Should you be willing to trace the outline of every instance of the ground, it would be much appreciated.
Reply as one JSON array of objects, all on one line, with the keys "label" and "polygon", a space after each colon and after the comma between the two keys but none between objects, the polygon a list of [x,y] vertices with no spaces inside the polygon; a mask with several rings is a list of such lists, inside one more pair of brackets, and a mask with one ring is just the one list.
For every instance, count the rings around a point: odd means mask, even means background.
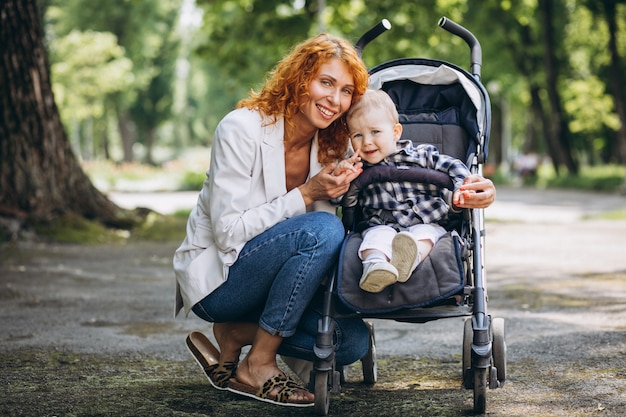
[{"label": "ground", "polygon": [[[264,404],[213,389],[183,346],[186,333],[197,328],[210,335],[210,326],[196,318],[173,318],[173,277],[170,258],[179,241],[143,242],[120,245],[74,245],[22,243],[0,247],[0,416],[313,416],[313,409],[296,410]],[[626,405],[626,220],[600,220],[598,214],[625,207],[625,197],[582,193],[500,189],[497,202],[486,211],[486,263],[490,314],[505,319],[508,365],[505,387],[488,391],[487,412],[488,416],[623,416]],[[372,386],[363,385],[359,363],[351,366],[341,394],[331,394],[330,411],[331,416],[472,416],[472,391],[461,388],[462,319],[450,319],[421,324],[406,324],[383,320],[375,320],[378,357],[378,383]],[[161,195],[166,199],[180,201],[176,196]]]}]

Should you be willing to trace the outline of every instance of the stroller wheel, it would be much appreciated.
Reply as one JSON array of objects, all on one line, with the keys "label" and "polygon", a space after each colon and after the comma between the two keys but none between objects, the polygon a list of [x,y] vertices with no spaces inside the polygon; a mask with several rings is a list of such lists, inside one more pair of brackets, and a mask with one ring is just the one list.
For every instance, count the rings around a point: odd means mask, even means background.
[{"label": "stroller wheel", "polygon": [[370,339],[369,342],[369,348],[367,353],[365,357],[361,359],[362,365],[364,383],[369,384],[375,384],[377,380],[377,371],[376,348],[375,341],[374,328],[373,323],[369,322],[365,322],[368,327]]},{"label": "stroller wheel", "polygon": [[492,321],[492,353],[494,364],[497,370],[497,378],[499,387],[503,386],[504,382],[506,381],[507,363],[506,355],[507,351],[505,340],[504,319],[502,318],[493,318]]},{"label": "stroller wheel", "polygon": [[341,366],[339,370],[340,380],[340,384],[343,385],[345,384],[348,378],[348,366]]},{"label": "stroller wheel", "polygon": [[467,389],[472,389],[474,384],[472,373],[471,366],[471,348],[473,337],[473,332],[471,318],[466,318],[464,324],[463,340],[462,361],[462,379],[463,387]]},{"label": "stroller wheel", "polygon": [[328,415],[330,398],[329,393],[329,387],[331,371],[317,371],[315,374],[315,379],[314,383],[315,385],[314,393],[315,395],[314,410],[316,414],[324,416]]},{"label": "stroller wheel", "polygon": [[488,369],[484,368],[475,368],[473,371],[473,377],[474,385],[473,389],[474,403],[474,412],[477,414],[484,414],[486,410],[487,381],[487,375]]}]

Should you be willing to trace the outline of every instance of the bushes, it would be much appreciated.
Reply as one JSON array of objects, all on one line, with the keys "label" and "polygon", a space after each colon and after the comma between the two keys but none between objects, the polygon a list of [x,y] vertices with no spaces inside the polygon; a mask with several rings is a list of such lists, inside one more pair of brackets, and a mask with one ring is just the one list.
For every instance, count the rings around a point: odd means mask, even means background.
[{"label": "bushes", "polygon": [[602,166],[586,166],[581,168],[578,175],[566,175],[556,176],[553,172],[550,174],[541,170],[538,177],[538,185],[547,188],[561,188],[610,192],[618,192],[623,185],[626,174],[626,167],[615,165],[604,165]]},{"label": "bushes", "polygon": [[542,164],[537,171],[536,175],[523,177],[516,177],[509,174],[505,174],[498,170],[488,177],[497,185],[519,185],[542,188],[557,188],[583,190],[606,192],[622,192],[625,184],[626,172],[626,167],[617,165],[587,166],[581,167],[580,171],[578,175],[569,175],[569,174],[557,176],[551,164]]}]

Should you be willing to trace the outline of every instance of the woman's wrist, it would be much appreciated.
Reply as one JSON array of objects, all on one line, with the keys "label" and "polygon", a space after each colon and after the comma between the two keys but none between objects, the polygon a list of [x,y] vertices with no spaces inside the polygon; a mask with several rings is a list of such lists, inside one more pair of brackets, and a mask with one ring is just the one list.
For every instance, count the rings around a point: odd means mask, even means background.
[{"label": "woman's wrist", "polygon": [[308,182],[297,187],[303,199],[305,206],[307,206],[311,204],[315,201],[310,194],[307,186]]}]

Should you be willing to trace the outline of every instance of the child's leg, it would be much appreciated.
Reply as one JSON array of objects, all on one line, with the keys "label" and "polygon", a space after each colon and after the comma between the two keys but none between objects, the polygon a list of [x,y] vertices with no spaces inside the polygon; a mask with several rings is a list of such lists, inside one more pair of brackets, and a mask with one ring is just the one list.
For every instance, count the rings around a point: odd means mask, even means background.
[{"label": "child's leg", "polygon": [[391,243],[396,233],[395,229],[387,226],[376,226],[367,230],[363,236],[363,241],[359,249],[359,256],[363,263],[363,273],[360,279],[359,284],[360,288],[366,291],[376,293],[381,291],[388,286],[396,282],[398,278],[398,274],[396,268],[389,263],[391,256]]},{"label": "child's leg", "polygon": [[391,259],[392,249],[392,241],[396,234],[396,230],[388,226],[375,226],[368,229],[362,234],[363,240],[359,249],[359,258],[365,262],[369,257],[373,256],[378,259],[384,261],[388,261]]},{"label": "child's leg", "polygon": [[398,280],[401,282],[406,282],[420,262],[429,254],[437,240],[445,233],[445,229],[437,224],[420,224],[411,227],[406,231],[401,232],[397,234],[392,243],[392,254],[391,263],[398,269]]}]

